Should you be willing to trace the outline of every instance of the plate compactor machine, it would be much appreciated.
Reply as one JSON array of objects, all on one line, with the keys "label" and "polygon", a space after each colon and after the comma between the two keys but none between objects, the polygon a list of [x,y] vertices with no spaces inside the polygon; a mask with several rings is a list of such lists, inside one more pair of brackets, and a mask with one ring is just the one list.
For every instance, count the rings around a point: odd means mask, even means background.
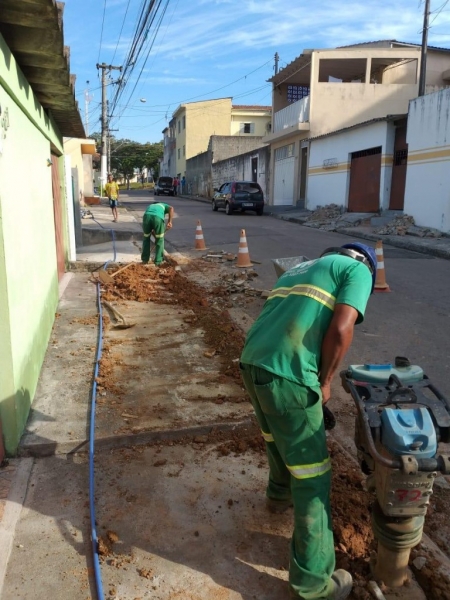
[{"label": "plate compactor machine", "polygon": [[378,544],[377,555],[372,564],[373,575],[390,587],[400,587],[406,582],[408,563],[411,549],[421,542],[425,517],[433,489],[433,484],[438,473],[450,474],[450,456],[440,452],[439,446],[450,441],[450,404],[418,366],[412,365],[406,358],[397,357],[394,364],[377,365],[368,364],[351,366],[340,374],[344,390],[351,394],[357,409],[355,439],[361,469],[368,477],[366,487],[376,495],[372,508],[372,528]]}]

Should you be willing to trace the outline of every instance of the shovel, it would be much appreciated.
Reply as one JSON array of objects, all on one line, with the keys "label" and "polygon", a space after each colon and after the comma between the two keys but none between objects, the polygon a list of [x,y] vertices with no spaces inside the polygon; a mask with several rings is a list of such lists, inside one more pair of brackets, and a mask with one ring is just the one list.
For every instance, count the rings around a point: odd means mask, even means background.
[{"label": "shovel", "polygon": [[131,262],[118,270],[111,275],[108,274],[104,267],[101,268],[98,273],[100,281],[105,284],[110,284],[113,282],[113,278],[119,273],[126,269],[130,266],[135,263]]},{"label": "shovel", "polygon": [[116,323],[114,325],[115,328],[120,329],[127,329],[135,326],[137,324],[134,322],[128,322],[122,314],[114,307],[110,303],[103,299],[102,304],[109,309],[116,319]]}]

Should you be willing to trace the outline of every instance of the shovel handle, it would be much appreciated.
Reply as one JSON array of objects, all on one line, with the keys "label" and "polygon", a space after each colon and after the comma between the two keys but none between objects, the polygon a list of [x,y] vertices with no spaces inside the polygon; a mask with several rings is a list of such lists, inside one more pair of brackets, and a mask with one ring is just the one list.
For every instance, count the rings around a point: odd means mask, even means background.
[{"label": "shovel handle", "polygon": [[102,300],[102,303],[113,313],[117,320],[119,320],[123,322],[125,322],[125,320],[122,314],[113,306],[108,302],[106,300]]},{"label": "shovel handle", "polygon": [[109,276],[114,277],[119,273],[123,271],[129,267],[133,264],[136,264],[133,262],[131,262],[129,263],[123,267],[118,270]]}]

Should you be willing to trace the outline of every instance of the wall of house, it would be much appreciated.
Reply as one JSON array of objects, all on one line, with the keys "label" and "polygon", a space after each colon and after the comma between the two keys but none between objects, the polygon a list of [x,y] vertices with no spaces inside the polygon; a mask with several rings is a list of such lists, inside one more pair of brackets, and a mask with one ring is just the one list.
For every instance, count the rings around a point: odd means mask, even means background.
[{"label": "wall of house", "polygon": [[408,157],[404,212],[414,217],[416,225],[435,228],[450,234],[450,88],[444,90],[418,98],[410,103],[408,118],[407,138],[408,146]]},{"label": "wall of house", "polygon": [[[235,136],[242,136],[246,137],[250,135],[257,136],[264,136],[270,133],[271,125],[271,111],[267,114],[261,114],[261,111],[256,112],[249,111],[247,112],[232,110],[231,121],[230,135]],[[253,132],[249,134],[241,132],[241,123],[253,123],[254,127]]]},{"label": "wall of house", "polygon": [[188,189],[191,194],[198,195],[205,197],[212,197],[213,193],[212,174],[212,164],[244,153],[253,151],[262,146],[261,137],[255,136],[244,137],[240,136],[227,136],[211,136],[209,142],[207,151],[199,154],[187,160],[186,165],[186,178]]},{"label": "wall of house", "polygon": [[393,58],[417,60],[420,65],[420,54],[419,49],[411,49],[391,50],[373,49],[361,51],[315,51],[312,56],[311,73],[310,135],[314,137],[375,118],[398,114],[406,114],[408,109],[409,101],[417,96],[418,88],[418,83],[405,84],[395,83],[394,84],[319,82],[319,67],[321,59],[340,59],[363,58],[367,59],[367,72],[370,74],[371,63],[368,59],[373,58]]},{"label": "wall of house", "polygon": [[218,187],[223,183],[227,181],[240,180],[252,181],[252,158],[258,158],[258,166],[257,181],[263,190],[264,196],[267,199],[269,188],[270,148],[266,146],[244,154],[231,157],[225,160],[214,163],[212,167],[212,188]]},{"label": "wall of house", "polygon": [[51,169],[46,163],[51,156],[51,150],[62,153],[62,140],[55,125],[39,104],[0,35],[0,104],[2,111],[0,138],[0,281],[0,371],[1,375],[0,398],[0,413],[6,450],[10,454],[14,454],[27,419],[53,323],[58,300],[58,288]]},{"label": "wall of house", "polygon": [[177,161],[177,169],[180,164],[179,171],[181,175],[185,174],[186,168],[186,160],[198,154],[207,150],[211,135],[230,135],[231,107],[231,98],[223,98],[221,99],[195,103],[190,103],[186,105],[186,126],[185,137],[181,136],[179,141],[178,126],[177,129],[177,150],[181,147],[181,157],[183,160],[183,154],[182,147],[184,143],[186,147],[186,153],[185,160]]},{"label": "wall of house", "polygon": [[382,146],[380,192],[380,209],[387,209],[389,205],[390,187],[392,172],[392,159],[394,144],[395,129],[391,122],[382,121],[332,135],[310,142],[307,187],[307,198],[306,207],[310,210],[333,203],[343,207],[347,209],[350,175],[351,153],[375,147]]}]

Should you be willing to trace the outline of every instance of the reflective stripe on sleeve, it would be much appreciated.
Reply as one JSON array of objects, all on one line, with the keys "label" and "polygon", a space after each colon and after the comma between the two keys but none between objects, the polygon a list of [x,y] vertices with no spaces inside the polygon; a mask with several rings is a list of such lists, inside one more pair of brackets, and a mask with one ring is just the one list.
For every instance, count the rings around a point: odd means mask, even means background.
[{"label": "reflective stripe on sleeve", "polygon": [[331,469],[331,461],[329,457],[322,462],[308,465],[290,466],[286,465],[292,476],[298,479],[304,479],[316,477],[326,473]]},{"label": "reflective stripe on sleeve", "polygon": [[285,298],[292,294],[293,295],[302,295],[314,299],[327,307],[334,312],[334,309],[336,299],[333,295],[318,287],[306,284],[299,284],[290,288],[284,287],[277,288],[272,290],[268,298],[270,300],[276,297]]},{"label": "reflective stripe on sleeve", "polygon": [[164,237],[164,233],[160,234],[156,235],[155,233],[155,238],[158,239],[158,238],[162,238]]},{"label": "reflective stripe on sleeve", "polygon": [[271,433],[265,433],[265,432],[261,430],[261,432],[265,441],[268,442],[274,442],[274,439]]},{"label": "reflective stripe on sleeve", "polygon": [[146,238],[151,236],[151,233],[145,234],[144,232],[144,237],[146,237]]}]

